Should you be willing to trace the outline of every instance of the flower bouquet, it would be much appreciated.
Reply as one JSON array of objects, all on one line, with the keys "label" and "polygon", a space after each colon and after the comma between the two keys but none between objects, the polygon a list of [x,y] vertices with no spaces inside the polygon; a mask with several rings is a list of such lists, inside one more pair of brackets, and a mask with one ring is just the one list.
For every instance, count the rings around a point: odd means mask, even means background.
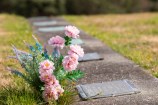
[{"label": "flower bouquet", "polygon": [[[51,55],[49,55],[47,51],[46,46],[42,47],[38,40],[37,40],[34,35],[33,37],[36,43],[33,46],[25,42],[25,43],[28,47],[30,49],[30,53],[29,53],[19,50],[14,46],[13,45],[13,50],[16,56],[15,58],[18,59],[19,62],[24,69],[26,71],[23,73],[17,70],[10,69],[11,72],[21,77],[34,88],[34,90],[39,92],[41,93],[41,97],[43,98],[45,102],[56,102],[60,101],[58,100],[62,95],[68,91],[66,87],[68,87],[78,79],[82,77],[83,77],[84,73],[79,70],[76,70],[78,63],[79,65],[78,61],[79,57],[83,57],[84,56],[84,52],[82,48],[78,45],[73,45],[71,44],[71,40],[75,38],[75,39],[79,37],[79,33],[80,31],[74,26],[66,26],[65,29],[65,37],[63,38],[59,36],[56,36],[49,39],[48,44],[53,47],[52,48],[53,50]],[[60,50],[64,48],[65,46],[68,51],[65,57],[62,55]]]}]

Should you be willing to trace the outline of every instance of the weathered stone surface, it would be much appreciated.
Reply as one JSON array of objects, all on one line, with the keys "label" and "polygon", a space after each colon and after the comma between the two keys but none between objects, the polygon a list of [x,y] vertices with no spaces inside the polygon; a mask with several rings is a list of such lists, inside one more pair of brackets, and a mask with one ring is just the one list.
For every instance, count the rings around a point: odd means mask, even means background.
[{"label": "weathered stone surface", "polygon": [[115,81],[105,82],[100,83],[96,83],[81,85],[77,85],[76,88],[77,88],[80,95],[83,100],[85,100],[95,98],[99,98],[112,97],[116,96],[127,95],[136,93],[140,92],[130,81],[126,80],[119,80]]},{"label": "weathered stone surface", "polygon": [[81,56],[78,61],[82,62],[89,61],[101,60],[105,59],[99,55],[99,54],[95,52],[96,53],[89,53],[85,54],[82,58]]},{"label": "weathered stone surface", "polygon": [[45,33],[50,32],[63,31],[64,31],[64,27],[66,26],[59,26],[57,27],[46,27],[38,28],[38,31],[41,32]]},{"label": "weathered stone surface", "polygon": [[[84,101],[81,100],[79,96],[76,96],[76,103],[73,104],[76,105],[158,105],[158,79],[150,75],[148,72],[121,55],[115,52],[110,48],[104,44],[100,41],[88,35],[84,32],[82,30],[80,37],[80,38],[84,40],[85,44],[81,46],[85,49],[85,53],[96,52],[100,54],[100,55],[104,57],[104,60],[94,61],[84,62],[79,64],[79,68],[83,71],[85,72],[85,77],[80,80],[79,83],[80,84],[98,83],[116,80],[127,79],[131,81],[141,92],[142,93],[137,94],[127,95],[115,97],[102,98]],[[64,34],[63,32],[52,32],[54,33],[35,33],[39,36],[38,37],[42,43],[46,43],[49,38],[57,34],[61,35],[65,35]],[[58,18],[51,18],[51,20],[58,20],[65,21],[62,19]],[[33,30],[36,32],[37,27],[33,27]],[[53,49],[50,47],[49,52]],[[34,20],[30,20],[31,23]]]},{"label": "weathered stone surface", "polygon": [[41,22],[34,22],[33,25],[36,26],[46,26],[53,25],[57,24],[57,21],[45,21]]},{"label": "weathered stone surface", "polygon": [[72,39],[71,44],[75,45],[77,45],[75,44],[80,45],[85,43],[80,39]]}]

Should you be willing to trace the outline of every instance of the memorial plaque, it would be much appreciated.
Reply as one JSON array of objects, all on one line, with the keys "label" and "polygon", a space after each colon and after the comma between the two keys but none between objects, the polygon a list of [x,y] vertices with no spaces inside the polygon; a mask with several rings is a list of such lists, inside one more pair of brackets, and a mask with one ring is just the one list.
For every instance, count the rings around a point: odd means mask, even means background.
[{"label": "memorial plaque", "polygon": [[71,44],[76,45],[74,44],[80,45],[84,43],[81,39],[72,39]]},{"label": "memorial plaque", "polygon": [[33,25],[36,26],[46,26],[53,25],[57,24],[57,21],[45,21],[41,22],[34,22]]},{"label": "memorial plaque", "polygon": [[38,31],[43,32],[53,32],[60,31],[64,31],[64,28],[66,27],[62,26],[58,26],[60,27],[50,27],[38,28]]},{"label": "memorial plaque", "polygon": [[99,54],[95,52],[96,53],[89,53],[85,54],[82,58],[81,56],[78,61],[80,62],[91,61],[96,60],[100,60],[105,59],[99,55]]},{"label": "memorial plaque", "polygon": [[98,98],[102,98],[107,97],[118,96],[123,95],[132,94],[140,92],[133,84],[131,84],[129,80],[119,80],[115,81],[107,82],[99,83],[95,83],[83,85],[77,85],[76,87],[82,99],[87,100],[85,99]]}]

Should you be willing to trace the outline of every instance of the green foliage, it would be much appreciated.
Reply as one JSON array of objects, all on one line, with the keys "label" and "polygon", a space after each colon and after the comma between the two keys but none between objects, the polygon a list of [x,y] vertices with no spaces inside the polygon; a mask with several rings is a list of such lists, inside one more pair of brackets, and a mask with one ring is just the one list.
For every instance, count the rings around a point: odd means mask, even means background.
[{"label": "green foliage", "polygon": [[54,74],[59,81],[63,81],[61,80],[65,79],[66,75],[67,72],[62,68],[57,70],[56,71],[55,69]]},{"label": "green foliage", "polygon": [[35,46],[34,46],[29,45],[28,47],[29,47],[31,52],[30,53],[32,54],[27,54],[30,56],[24,56],[27,58],[23,59],[22,58],[25,53],[22,53],[14,47],[14,51],[21,65],[24,69],[26,72],[24,74],[16,70],[11,70],[11,72],[21,77],[25,80],[33,87],[37,90],[39,91],[41,90],[41,86],[43,86],[43,84],[40,79],[39,76],[39,64],[41,61],[45,59],[42,55],[42,47],[39,42],[35,39],[36,43],[35,42]]},{"label": "green foliage", "polygon": [[66,78],[68,78],[70,80],[77,81],[78,79],[83,77],[84,75],[84,73],[82,71],[78,70],[74,70],[72,71],[67,73]]},{"label": "green foliage", "polygon": [[56,0],[1,0],[0,3],[1,1],[0,6],[0,11],[3,12],[3,11],[8,12],[19,14],[25,16],[29,16],[44,15],[50,15],[54,14],[54,15],[61,11],[62,12],[65,12],[63,11],[62,11],[62,7],[61,7],[62,5],[57,8],[61,8],[59,9],[57,9],[56,4]]},{"label": "green foliage", "polygon": [[[147,4],[151,1],[147,0],[140,1],[138,0],[118,0],[120,1],[116,0],[67,0],[66,4],[67,12],[70,14],[95,14],[112,13],[122,13],[137,12],[141,11],[150,10],[148,5],[143,5],[147,3]],[[82,9],[81,7],[82,4]]]},{"label": "green foliage", "polygon": [[65,14],[66,13],[66,9],[65,4],[66,4],[66,0],[55,0],[55,6],[58,12],[57,14]]},{"label": "green foliage", "polygon": [[65,45],[67,46],[71,44],[71,40],[72,40],[70,37],[66,36],[64,37],[65,41]]},{"label": "green foliage", "polygon": [[31,16],[48,15],[54,15],[67,14],[65,13],[72,14],[94,14],[113,13],[129,13],[133,12],[150,11],[158,11],[158,1],[156,0],[114,0],[1,0],[0,3],[0,12],[5,12],[18,14],[29,17]]}]

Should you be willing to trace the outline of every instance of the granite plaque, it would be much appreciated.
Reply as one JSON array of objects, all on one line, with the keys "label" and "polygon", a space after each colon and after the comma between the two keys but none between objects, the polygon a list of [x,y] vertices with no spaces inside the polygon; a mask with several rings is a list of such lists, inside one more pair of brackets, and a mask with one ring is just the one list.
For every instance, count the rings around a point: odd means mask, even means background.
[{"label": "granite plaque", "polygon": [[53,25],[57,24],[57,21],[45,21],[41,22],[34,22],[33,25],[36,26],[46,26]]},{"label": "granite plaque", "polygon": [[64,26],[59,26],[57,27],[50,27],[38,28],[38,31],[43,32],[53,32],[60,31],[64,31],[65,26],[64,28]]},{"label": "granite plaque", "polygon": [[85,100],[87,99],[98,98],[110,97],[114,96],[118,96],[123,95],[132,94],[140,92],[129,80],[118,80],[116,81],[107,82],[99,83],[95,83],[83,85],[77,85],[76,87],[78,91],[81,98]]},{"label": "granite plaque", "polygon": [[81,39],[72,39],[71,44],[76,45],[74,44],[80,45],[84,43]]},{"label": "granite plaque", "polygon": [[85,54],[82,58],[81,56],[78,61],[80,62],[91,61],[96,60],[100,60],[105,59],[99,55],[99,54],[95,52],[96,53],[89,53]]}]

